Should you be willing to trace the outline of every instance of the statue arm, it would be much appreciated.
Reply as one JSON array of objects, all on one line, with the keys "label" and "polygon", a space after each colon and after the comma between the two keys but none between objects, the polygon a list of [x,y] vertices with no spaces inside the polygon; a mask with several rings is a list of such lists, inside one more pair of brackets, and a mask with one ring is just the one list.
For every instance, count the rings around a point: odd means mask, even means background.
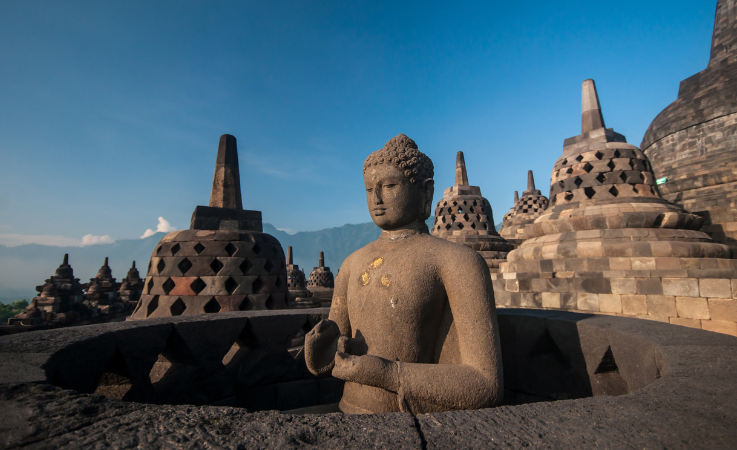
[{"label": "statue arm", "polygon": [[413,411],[418,409],[424,412],[455,409],[474,409],[492,406],[501,402],[503,394],[503,378],[498,326],[492,286],[488,267],[478,253],[471,251],[448,263],[441,270],[441,276],[445,286],[454,322],[460,360],[458,364],[416,364],[399,362],[398,367],[400,402],[403,397]]},{"label": "statue arm", "polygon": [[338,325],[341,335],[351,336],[351,328],[348,314],[347,303],[348,282],[350,277],[349,263],[352,258],[349,256],[341,266],[335,281],[334,290],[329,317],[329,319],[333,321]]}]

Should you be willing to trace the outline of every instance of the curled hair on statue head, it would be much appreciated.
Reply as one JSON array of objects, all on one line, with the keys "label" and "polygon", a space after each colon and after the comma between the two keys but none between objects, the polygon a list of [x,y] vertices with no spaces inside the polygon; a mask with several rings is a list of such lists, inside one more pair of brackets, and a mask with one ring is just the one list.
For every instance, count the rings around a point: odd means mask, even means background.
[{"label": "curled hair on statue head", "polygon": [[364,175],[370,167],[380,164],[390,164],[396,166],[413,185],[419,182],[423,182],[429,179],[432,180],[434,175],[434,167],[432,162],[428,156],[418,150],[416,143],[406,135],[400,134],[387,142],[383,148],[374,152],[365,160],[363,168]]}]

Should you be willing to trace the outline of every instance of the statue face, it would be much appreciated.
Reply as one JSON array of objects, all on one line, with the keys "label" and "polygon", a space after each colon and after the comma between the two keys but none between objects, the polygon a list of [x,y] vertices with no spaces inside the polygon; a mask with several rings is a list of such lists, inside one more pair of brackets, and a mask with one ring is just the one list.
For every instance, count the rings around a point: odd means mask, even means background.
[{"label": "statue face", "polygon": [[[429,182],[432,191],[432,180],[422,183],[412,184],[396,166],[389,164],[379,164],[370,168],[364,175],[368,209],[375,224],[385,230],[400,229],[418,220],[424,220],[425,204],[427,200],[427,187]],[[432,192],[428,195],[432,198]]]}]

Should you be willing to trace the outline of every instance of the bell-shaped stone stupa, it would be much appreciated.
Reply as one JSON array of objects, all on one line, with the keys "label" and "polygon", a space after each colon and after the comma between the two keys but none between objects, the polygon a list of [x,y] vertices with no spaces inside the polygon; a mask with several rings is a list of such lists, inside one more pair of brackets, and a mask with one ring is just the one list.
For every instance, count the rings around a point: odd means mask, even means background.
[{"label": "bell-shaped stone stupa", "polygon": [[[648,158],[636,147],[626,143],[625,137],[605,127],[594,82],[586,79],[582,86],[582,134],[565,140],[563,154],[555,163],[551,179],[550,207],[523,231],[527,240],[508,255],[508,262],[501,265],[502,276],[494,280],[497,303],[501,305],[556,308],[622,314],[702,327],[702,317],[692,317],[698,301],[706,305],[713,277],[734,278],[737,274],[729,247],[715,242],[699,229],[703,219],[665,200],[660,196]],[[728,287],[721,295],[731,295]]]},{"label": "bell-shaped stone stupa", "polygon": [[[73,269],[69,264],[69,255],[65,254],[61,265],[56,269],[55,274],[45,281],[44,285],[36,286],[39,296],[34,298],[25,312],[15,316],[7,321],[11,325],[33,325],[43,323],[66,323],[76,319],[79,314],[89,315],[87,309],[81,304],[84,300],[84,284],[80,284],[79,279],[74,277]],[[78,310],[76,314],[72,312]]]},{"label": "bell-shaped stone stupa", "polygon": [[515,193],[515,203],[511,211],[503,217],[503,227],[499,234],[516,247],[524,240],[524,228],[529,224],[534,222],[547,208],[549,204],[548,198],[542,195],[541,191],[536,189],[532,170],[529,169],[527,189],[523,192],[522,199],[518,198],[517,190]]},{"label": "bell-shaped stone stupa", "polygon": [[709,63],[703,71],[681,81],[677,99],[657,115],[649,127],[640,146],[652,163],[655,175],[661,183],[659,187],[663,197],[705,218],[703,229],[717,241],[726,244],[737,250],[737,0],[718,0],[716,10]]},{"label": "bell-shaped stone stupa", "polygon": [[280,309],[287,308],[287,279],[284,253],[278,240],[262,231],[261,211],[242,210],[239,170],[236,138],[230,135],[224,135],[220,138],[209,206],[197,206],[193,213],[189,230],[177,231],[167,234],[154,249],[148,269],[143,294],[130,320],[170,316],[246,310]]},{"label": "bell-shaped stone stupa", "polygon": [[139,300],[144,288],[144,280],[140,278],[140,274],[136,267],[135,261],[133,261],[132,266],[129,270],[126,277],[122,281],[119,291],[119,296],[121,301],[127,304],[131,304],[135,306]]},{"label": "bell-shaped stone stupa", "polygon": [[309,276],[307,287],[312,293],[314,297],[320,301],[322,305],[329,305],[332,301],[334,286],[334,277],[329,267],[326,267],[324,261],[324,252],[320,252],[319,257],[318,267],[314,267]]},{"label": "bell-shaped stone stupa", "polygon": [[307,281],[304,273],[297,264],[293,264],[292,246],[289,246],[287,250],[287,264],[286,268],[287,274],[287,281],[289,292],[290,305],[295,308],[306,308],[321,307],[320,301],[313,297],[312,292],[307,289]]},{"label": "bell-shaped stone stupa", "polygon": [[508,252],[512,250],[513,246],[500,236],[495,229],[492,210],[490,204],[482,195],[479,187],[469,185],[463,152],[458,151],[456,158],[455,181],[454,186],[445,189],[443,197],[436,205],[434,222],[431,232],[434,236],[472,248],[481,254],[492,272],[498,271],[499,263],[505,259]]},{"label": "bell-shaped stone stupa", "polygon": [[90,279],[85,298],[94,306],[110,305],[119,301],[118,294],[120,286],[112,275],[111,269],[108,263],[108,257],[106,257],[102,266],[99,270],[95,278]]}]

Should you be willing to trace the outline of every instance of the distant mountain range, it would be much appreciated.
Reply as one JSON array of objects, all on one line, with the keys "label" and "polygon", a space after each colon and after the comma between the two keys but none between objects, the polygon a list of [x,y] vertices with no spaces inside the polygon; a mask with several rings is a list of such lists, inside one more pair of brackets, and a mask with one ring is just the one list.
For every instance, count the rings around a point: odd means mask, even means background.
[{"label": "distant mountain range", "polygon": [[[109,256],[109,263],[114,277],[120,280],[125,276],[133,260],[137,263],[141,276],[145,276],[148,262],[152,252],[164,233],[157,233],[147,238],[119,240],[111,244],[92,245],[83,247],[63,247],[29,244],[13,247],[0,246],[0,302],[7,303],[26,298],[30,299],[36,295],[35,286],[40,285],[53,274],[62,261],[64,254],[67,252],[76,277],[85,282],[96,275],[105,258]],[[325,253],[325,262],[335,274],[346,257],[356,250],[378,238],[381,230],[372,222],[360,224],[347,224],[340,227],[290,234],[276,229],[272,224],[263,224],[264,232],[277,238],[286,252],[288,245],[293,247],[294,263],[299,265],[308,275],[317,264],[320,250]],[[432,217],[428,222],[429,227],[432,223]]]}]

